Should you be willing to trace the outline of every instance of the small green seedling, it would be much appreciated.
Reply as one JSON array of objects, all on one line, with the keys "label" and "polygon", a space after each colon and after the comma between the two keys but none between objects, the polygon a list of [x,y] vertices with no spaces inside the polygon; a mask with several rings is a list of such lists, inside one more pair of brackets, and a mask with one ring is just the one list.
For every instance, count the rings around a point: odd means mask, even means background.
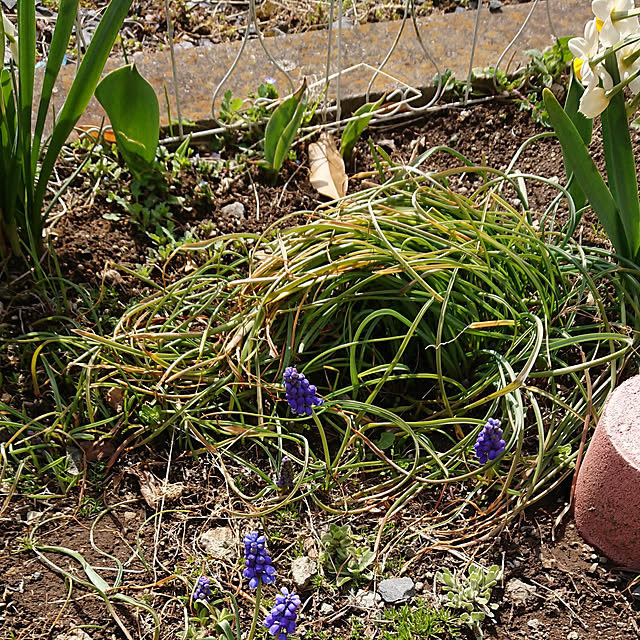
[{"label": "small green seedling", "polygon": [[306,106],[305,93],[307,87],[306,79],[298,90],[279,105],[270,118],[265,131],[264,148],[265,159],[260,164],[267,170],[277,175],[281,168],[283,163],[296,136],[304,115]]},{"label": "small green seedling", "polygon": [[367,546],[355,546],[359,537],[353,535],[348,525],[340,526],[331,523],[329,532],[320,540],[323,550],[321,562],[326,570],[336,576],[336,583],[338,587],[351,580],[356,580],[362,577],[368,579],[373,576],[368,569],[375,559],[375,555]]},{"label": "small green seedling", "polygon": [[354,112],[354,117],[358,119],[351,120],[346,126],[341,137],[340,152],[345,161],[349,161],[352,155],[355,145],[364,131],[367,127],[376,110],[383,104],[384,96],[374,103],[367,103],[363,105]]},{"label": "small green seedling", "polygon": [[445,606],[461,610],[460,621],[470,627],[478,639],[483,637],[481,625],[487,616],[493,618],[498,605],[490,602],[492,589],[502,577],[502,573],[498,565],[493,565],[487,570],[475,564],[471,564],[466,575],[460,572],[453,574],[447,569],[437,573],[436,578],[443,586],[443,590],[446,594]]}]

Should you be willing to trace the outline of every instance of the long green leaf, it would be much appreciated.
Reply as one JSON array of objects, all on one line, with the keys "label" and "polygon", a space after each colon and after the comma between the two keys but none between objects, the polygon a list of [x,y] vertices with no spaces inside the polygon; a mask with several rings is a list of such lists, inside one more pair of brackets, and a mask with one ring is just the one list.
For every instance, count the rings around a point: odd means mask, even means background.
[{"label": "long green leaf", "polygon": [[4,66],[4,62],[6,39],[7,37],[5,33],[5,25],[6,17],[5,17],[1,7],[0,8],[0,57],[3,61]]},{"label": "long green leaf", "polygon": [[158,100],[152,87],[139,73],[134,65],[128,65],[110,73],[100,82],[95,91],[96,97],[107,113],[115,134],[118,147],[130,169],[138,175],[148,169],[155,158],[159,137],[159,109]]},{"label": "long green leaf", "polygon": [[[579,103],[584,91],[584,87],[577,79],[572,71],[564,109],[580,134],[585,145],[589,145],[592,136],[593,122],[591,119],[585,117],[579,110]],[[571,180],[573,175],[568,166],[568,164],[564,147],[562,151],[567,180],[570,181],[569,188],[569,192],[573,200],[577,210],[581,209],[586,203],[586,196],[576,179]]]},{"label": "long green leaf", "polygon": [[21,251],[18,233],[18,220],[16,202],[18,195],[24,200],[24,189],[19,189],[22,182],[20,177],[21,165],[16,161],[19,151],[17,135],[18,129],[15,94],[11,73],[8,69],[1,69],[0,74],[0,222],[2,226],[2,233],[11,246],[17,256]]},{"label": "long green leaf", "polygon": [[[62,108],[52,134],[48,149],[43,161],[36,189],[34,210],[40,213],[47,185],[59,152],[73,128],[85,109],[95,89],[114,42],[131,4],[132,0],[111,0],[95,32]],[[44,224],[45,219],[39,219],[40,226]]]},{"label": "long green leaf", "polygon": [[568,165],[587,197],[617,252],[624,257],[631,258],[630,248],[625,234],[622,228],[619,211],[612,195],[594,163],[578,130],[550,90],[546,89],[543,92],[543,99],[553,127],[565,153]]},{"label": "long green leaf", "polygon": [[63,62],[75,21],[79,0],[61,0],[59,7],[44,74],[32,147],[32,162],[34,170],[40,154],[40,144],[54,85]]},{"label": "long green leaf", "polygon": [[27,215],[25,221],[27,233],[35,231],[29,223],[32,217],[27,213],[33,209],[33,192],[32,188],[34,174],[30,160],[31,140],[31,116],[34,90],[36,26],[35,13],[35,2],[31,0],[19,0],[17,5],[18,19],[18,64],[19,78],[18,101],[19,139],[18,143],[20,150],[17,162],[21,167],[23,174],[23,185],[25,189],[25,204]]},{"label": "long green leaf", "polygon": [[[612,195],[617,204],[624,234],[627,239],[630,251],[629,257],[634,258],[640,248],[640,206],[637,181],[637,175],[626,110],[624,93],[620,91],[612,97],[608,106],[602,114],[602,135],[608,183]],[[607,71],[611,74],[614,85],[620,81],[617,63],[614,56],[605,62]]]},{"label": "long green leaf", "polygon": [[303,99],[306,88],[306,78],[300,88],[280,105],[274,112],[269,120],[265,132],[265,160],[271,170],[278,172],[294,140],[303,117],[305,105]]},{"label": "long green leaf", "polygon": [[[384,100],[384,96],[374,103],[367,103],[363,105],[354,112],[354,117],[364,116],[351,121],[346,125],[341,138],[340,151],[344,159],[350,159],[355,145],[363,132],[367,127],[376,110],[380,107]],[[367,116],[364,114],[371,114]]]}]

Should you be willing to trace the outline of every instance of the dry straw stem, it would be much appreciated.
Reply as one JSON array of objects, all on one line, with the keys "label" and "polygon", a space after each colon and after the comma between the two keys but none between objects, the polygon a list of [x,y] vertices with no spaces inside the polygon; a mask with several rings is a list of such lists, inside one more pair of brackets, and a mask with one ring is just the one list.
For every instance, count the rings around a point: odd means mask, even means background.
[{"label": "dry straw stem", "polygon": [[[616,368],[631,346],[631,339],[617,330],[607,315],[619,313],[601,293],[606,286],[619,287],[611,262],[573,246],[568,238],[535,229],[516,178],[480,167],[424,175],[415,167],[392,167],[393,179],[309,217],[308,224],[264,234],[249,251],[244,236],[228,236],[189,249],[211,257],[197,270],[130,308],[110,338],[83,333],[75,346],[80,376],[75,410],[90,418],[84,432],[97,435],[116,426],[123,433],[139,432],[137,444],[150,441],[169,430],[178,431],[178,446],[213,450],[231,488],[246,505],[246,515],[259,516],[306,495],[328,513],[351,514],[382,507],[392,515],[413,500],[430,509],[429,536],[437,543],[460,544],[491,535],[523,509],[556,487],[573,471],[586,411],[599,406],[615,382]],[[290,364],[302,369],[326,400],[318,415],[327,435],[330,461],[326,461],[315,428],[288,414],[281,384],[282,369]],[[475,438],[488,417],[499,417],[505,426],[506,452],[493,468],[479,466],[471,451]],[[299,471],[294,490],[278,502],[273,474],[283,454],[293,457]],[[475,191],[466,198],[449,189],[449,180],[465,171]],[[123,410],[117,413],[103,401],[105,392],[115,386],[124,392]],[[227,466],[244,465],[252,481],[239,488]],[[519,194],[524,206],[507,205],[506,194]],[[332,470],[328,491],[324,491],[328,465]],[[592,384],[590,394],[584,379],[588,370]]]}]

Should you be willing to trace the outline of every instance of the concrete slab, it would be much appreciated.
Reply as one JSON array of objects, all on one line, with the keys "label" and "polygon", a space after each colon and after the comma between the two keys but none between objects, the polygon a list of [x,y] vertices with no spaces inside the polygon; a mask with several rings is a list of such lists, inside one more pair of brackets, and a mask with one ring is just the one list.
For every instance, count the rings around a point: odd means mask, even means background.
[{"label": "concrete slab", "polygon": [[[236,58],[241,43],[227,43],[200,47],[177,45],[177,63],[182,117],[205,124],[211,117],[211,101],[214,90]],[[352,68],[341,80],[341,95],[345,98],[364,95],[375,69],[384,61],[398,33],[400,21],[353,26],[342,30],[342,69]],[[590,4],[581,0],[555,0],[547,9],[547,1],[540,0],[530,21],[501,66],[512,70],[528,59],[522,52],[528,49],[543,49],[554,42],[554,37],[582,35],[585,22],[591,17]],[[465,79],[468,71],[476,11],[467,11],[462,13],[436,14],[418,21],[420,37],[441,70],[451,69],[457,78]],[[308,33],[266,38],[264,44],[281,67],[289,72],[296,85],[306,76],[309,83],[323,80],[327,54],[328,32],[314,31]],[[372,90],[377,93],[388,92],[404,84],[419,89],[432,86],[435,69],[419,44],[412,23],[408,20],[395,49],[384,68],[385,74],[376,79]],[[508,43],[516,36],[532,6],[528,4],[511,4],[492,14],[483,2],[478,40],[473,67],[485,67],[495,64]],[[286,76],[270,61],[258,39],[251,39],[247,44],[238,64],[219,94],[218,99],[227,88],[236,96],[245,97],[268,77],[275,77],[282,96],[289,92]],[[155,89],[159,97],[163,123],[167,122],[165,86],[168,92],[172,119],[177,113],[172,87],[170,53],[166,51],[134,54],[133,60]],[[58,112],[73,79],[74,67],[62,69],[53,102]],[[104,113],[94,98],[80,123],[90,126],[100,125]],[[107,71],[122,65],[121,58],[108,61]],[[337,68],[337,51],[334,44],[332,55],[332,74]],[[335,96],[335,81],[328,95]],[[334,29],[333,43],[337,35]]]},{"label": "concrete slab", "polygon": [[635,376],[618,387],[608,399],[579,472],[575,492],[575,520],[580,534],[617,564],[640,571],[640,376]]}]

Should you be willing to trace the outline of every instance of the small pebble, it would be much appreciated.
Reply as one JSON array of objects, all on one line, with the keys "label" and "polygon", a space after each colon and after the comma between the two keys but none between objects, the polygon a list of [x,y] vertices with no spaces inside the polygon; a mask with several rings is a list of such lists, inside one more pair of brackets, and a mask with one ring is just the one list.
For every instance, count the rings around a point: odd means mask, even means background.
[{"label": "small pebble", "polygon": [[567,640],[579,640],[579,635],[576,631],[572,631],[567,634]]}]

